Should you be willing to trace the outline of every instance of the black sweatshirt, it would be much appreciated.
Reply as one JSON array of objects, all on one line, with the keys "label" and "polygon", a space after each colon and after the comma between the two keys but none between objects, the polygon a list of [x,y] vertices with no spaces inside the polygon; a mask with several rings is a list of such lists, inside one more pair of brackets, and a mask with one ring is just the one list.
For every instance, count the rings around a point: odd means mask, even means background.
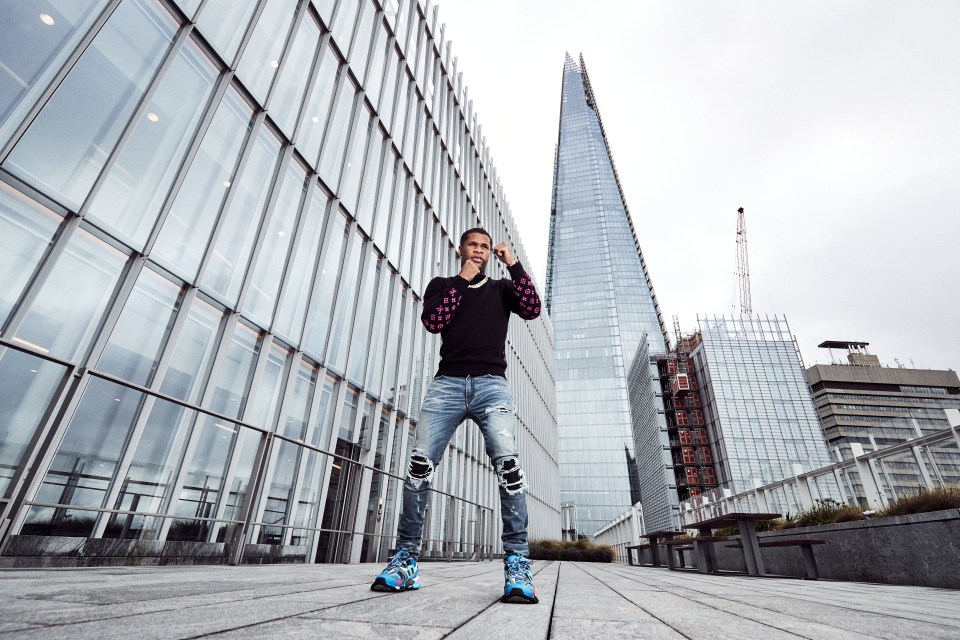
[{"label": "black sweatshirt", "polygon": [[539,317],[541,302],[530,277],[517,261],[508,269],[512,279],[491,280],[481,273],[469,283],[459,275],[445,278],[437,277],[430,281],[424,294],[424,308],[421,319],[426,329],[432,333],[440,333],[442,337],[441,358],[436,376],[477,376],[491,374],[505,377],[506,364],[505,343],[510,313],[515,313],[526,321]]}]

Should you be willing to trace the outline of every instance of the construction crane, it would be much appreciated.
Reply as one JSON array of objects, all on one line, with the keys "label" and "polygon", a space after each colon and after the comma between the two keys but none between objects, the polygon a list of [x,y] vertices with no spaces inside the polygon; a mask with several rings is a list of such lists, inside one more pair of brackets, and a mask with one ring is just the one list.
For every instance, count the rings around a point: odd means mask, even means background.
[{"label": "construction crane", "polygon": [[740,299],[740,313],[743,315],[752,315],[752,307],[747,245],[747,240],[744,211],[743,207],[738,208],[737,245],[737,271]]}]

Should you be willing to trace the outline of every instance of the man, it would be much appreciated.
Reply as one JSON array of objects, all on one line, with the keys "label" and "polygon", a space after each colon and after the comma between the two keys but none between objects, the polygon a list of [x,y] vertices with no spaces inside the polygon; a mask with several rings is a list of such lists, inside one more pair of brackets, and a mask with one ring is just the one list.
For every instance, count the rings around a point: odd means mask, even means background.
[{"label": "man", "polygon": [[526,486],[517,451],[515,406],[505,377],[506,364],[505,341],[511,312],[528,321],[539,317],[541,302],[531,280],[504,241],[492,248],[493,255],[508,267],[511,279],[492,280],[483,273],[491,253],[492,237],[484,229],[474,227],[460,237],[461,270],[457,276],[432,279],[425,292],[421,319],[428,332],[442,334],[439,368],[424,398],[403,490],[402,507],[397,533],[397,550],[385,570],[376,577],[372,590],[396,592],[420,588],[417,560],[420,551],[422,528],[433,474],[458,426],[468,417],[478,423],[485,442],[485,448],[497,474],[502,514],[505,580],[503,602],[537,603],[528,556]]}]

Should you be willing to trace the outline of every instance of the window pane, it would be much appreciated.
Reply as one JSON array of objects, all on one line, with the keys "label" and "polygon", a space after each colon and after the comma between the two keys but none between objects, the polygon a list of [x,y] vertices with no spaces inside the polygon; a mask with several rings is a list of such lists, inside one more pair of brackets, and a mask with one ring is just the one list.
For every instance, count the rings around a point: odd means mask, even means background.
[{"label": "window pane", "polygon": [[349,344],[348,338],[354,319],[353,312],[356,300],[356,291],[358,276],[360,272],[364,243],[359,233],[352,233],[350,239],[344,266],[340,275],[340,283],[338,288],[335,315],[332,324],[330,342],[327,352],[327,363],[337,371],[343,371]]},{"label": "window pane", "polygon": [[[278,441],[272,452],[267,481],[269,489],[263,499],[264,503],[261,521],[275,525],[288,525],[292,510],[292,501],[294,493],[294,484],[300,455],[302,451],[301,447],[286,441]],[[261,526],[257,540],[261,544],[283,544],[284,529],[279,526]]]},{"label": "window pane", "polygon": [[272,319],[277,293],[279,289],[305,186],[306,174],[299,164],[292,161],[287,167],[279,195],[276,200],[253,271],[243,305],[245,315],[265,328],[269,328]]},{"label": "window pane", "polygon": [[[356,207],[359,187],[363,166],[364,156],[373,123],[369,111],[361,108],[361,114],[354,128],[345,164],[342,169],[340,188],[338,193],[345,208],[356,218],[358,213]],[[364,230],[369,231],[369,225]]]},{"label": "window pane", "polygon": [[392,48],[392,44],[388,42],[389,38],[385,27],[378,23],[379,27],[376,32],[376,41],[373,46],[373,55],[370,64],[370,68],[366,79],[365,86],[369,99],[376,109],[378,109],[381,85],[383,77],[385,60],[387,56],[388,48]]},{"label": "window pane", "polygon": [[352,119],[353,105],[356,89],[352,82],[346,78],[340,91],[330,122],[321,155],[318,171],[321,178],[327,185],[336,185],[343,164],[344,148]]},{"label": "window pane", "polygon": [[251,122],[252,111],[232,87],[226,93],[219,107],[170,209],[165,219],[152,254],[154,258],[188,281],[193,282],[223,200],[233,180],[242,146]]},{"label": "window pane", "polygon": [[57,357],[71,360],[80,356],[86,349],[99,327],[102,315],[115,290],[126,256],[81,229],[77,229],[49,274],[16,334],[14,340],[43,350]]},{"label": "window pane", "polygon": [[155,370],[161,347],[169,331],[180,294],[180,287],[149,269],[143,269],[132,292],[124,304],[122,313],[97,364],[97,369],[141,385],[147,385]]},{"label": "window pane", "polygon": [[316,165],[323,134],[328,116],[335,87],[340,76],[338,72],[339,62],[329,45],[323,53],[316,79],[308,98],[304,112],[303,122],[298,133],[298,147],[304,155],[314,166]]},{"label": "window pane", "polygon": [[258,0],[208,0],[197,22],[199,30],[229,64],[233,62],[236,52],[248,25]]},{"label": "window pane", "polygon": [[6,183],[0,182],[0,272],[3,276],[3,284],[0,288],[0,327],[2,327],[50,244],[62,219],[10,187]]},{"label": "window pane", "polygon": [[211,401],[211,410],[233,417],[239,417],[243,409],[248,389],[259,349],[258,344],[258,333],[239,322],[236,327],[226,354]]},{"label": "window pane", "polygon": [[[62,443],[36,497],[36,501],[69,505],[99,507],[103,506],[106,491],[118,464],[120,454],[143,397],[141,393],[98,378],[91,378],[83,397],[68,427]],[[75,534],[57,532],[60,526],[83,528],[93,520],[93,513],[59,508],[39,508],[30,513],[35,527],[45,521],[49,535],[88,535],[80,530]],[[26,526],[23,533],[28,533]]]},{"label": "window pane", "polygon": [[306,432],[308,427],[310,406],[313,400],[317,379],[318,368],[314,365],[301,360],[295,381],[287,417],[281,430],[279,431],[281,435],[303,442],[306,437]]},{"label": "window pane", "polygon": [[[370,392],[380,396],[380,376],[382,375],[388,323],[391,319],[391,297],[393,293],[393,283],[394,279],[383,261],[382,266],[384,273],[379,284],[379,290],[375,298],[376,306],[373,317],[368,357],[367,376],[365,387]],[[392,318],[395,323],[397,318]]]},{"label": "window pane", "polygon": [[337,213],[334,217],[331,230],[326,234],[329,238],[325,251],[321,256],[321,268],[318,276],[319,280],[306,328],[303,348],[319,360],[323,356],[332,314],[334,296],[338,277],[341,267],[340,261],[342,256],[345,236],[348,231],[347,222],[342,214]]},{"label": "window pane", "polygon": [[0,24],[0,146],[4,143],[53,75],[59,71],[79,39],[102,10],[107,0],[36,0],[30,3],[19,0],[0,0],[0,15],[4,16]]},{"label": "window pane", "polygon": [[357,16],[359,7],[358,0],[341,0],[334,18],[333,29],[333,35],[340,50],[345,52],[349,50],[349,46]]},{"label": "window pane", "polygon": [[176,342],[167,345],[167,349],[172,351],[160,389],[162,393],[193,403],[198,400],[204,379],[211,361],[222,316],[222,312],[194,297]]},{"label": "window pane", "polygon": [[258,383],[248,399],[248,405],[244,415],[244,421],[262,428],[272,431],[274,424],[283,386],[286,379],[287,363],[289,359],[289,351],[273,343],[267,355],[267,361],[261,374]]},{"label": "window pane", "polygon": [[237,70],[237,76],[258,100],[261,104],[265,104],[270,85],[277,70],[290,25],[296,11],[296,0],[267,0],[254,31],[242,54]]},{"label": "window pane", "polygon": [[228,208],[222,215],[221,227],[214,246],[210,250],[210,257],[201,281],[208,289],[221,295],[230,303],[235,303],[247,266],[251,250],[270,189],[280,149],[280,140],[264,126],[260,130],[243,170],[233,187],[236,191]]},{"label": "window pane", "polygon": [[407,295],[405,290],[399,290],[402,285],[399,276],[394,276],[393,283],[392,307],[387,325],[387,333],[383,369],[383,381],[381,389],[374,389],[384,402],[395,405],[397,401],[396,396],[396,380],[398,360],[404,320],[406,316]]},{"label": "window pane", "polygon": [[350,59],[350,65],[356,77],[360,79],[361,83],[365,82],[366,70],[366,65],[368,58],[376,9],[371,0],[362,0],[361,14],[354,41],[351,48]]},{"label": "window pane", "polygon": [[367,359],[367,352],[370,342],[370,329],[374,304],[374,298],[377,288],[382,261],[372,248],[368,246],[366,262],[357,303],[356,311],[352,315],[352,330],[349,363],[346,377],[359,386],[363,386]]},{"label": "window pane", "polygon": [[18,143],[5,164],[14,173],[74,209],[78,209],[87,195],[168,48],[177,26],[170,15],[154,0],[134,0],[120,5]]},{"label": "window pane", "polygon": [[3,348],[0,352],[0,411],[0,496],[5,496],[11,481],[24,456],[36,430],[66,373],[66,368],[13,349]]},{"label": "window pane", "polygon": [[293,41],[270,99],[269,111],[274,120],[286,135],[291,138],[304,95],[305,89],[310,76],[310,71],[320,37],[320,27],[309,13],[304,18]]},{"label": "window pane", "polygon": [[141,250],[156,220],[157,215],[183,159],[212,90],[217,71],[192,41],[182,49],[162,80],[140,120],[133,125],[134,129],[89,206],[89,214],[132,241],[132,245]]},{"label": "window pane", "polygon": [[277,335],[287,338],[294,344],[299,344],[307,305],[315,271],[317,255],[320,249],[323,224],[326,215],[328,199],[323,191],[314,179],[306,210],[302,216],[301,228],[296,243],[293,257],[284,280],[281,298],[273,328]]},{"label": "window pane", "polygon": [[[377,196],[377,191],[380,186],[380,174],[384,136],[378,127],[372,133],[363,170],[362,186],[360,200],[357,206],[357,217],[360,225],[367,234],[372,233],[375,201]],[[389,190],[386,195],[389,199]]]}]

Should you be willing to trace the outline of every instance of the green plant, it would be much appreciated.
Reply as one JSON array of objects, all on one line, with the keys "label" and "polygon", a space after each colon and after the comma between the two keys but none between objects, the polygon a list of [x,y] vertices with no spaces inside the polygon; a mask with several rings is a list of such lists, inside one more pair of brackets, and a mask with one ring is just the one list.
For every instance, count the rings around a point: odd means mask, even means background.
[{"label": "green plant", "polygon": [[960,508],[960,487],[953,486],[931,490],[921,488],[916,494],[895,500],[889,507],[878,512],[874,517],[884,517],[905,515],[950,509]]},{"label": "green plant", "polygon": [[562,560],[596,562],[614,562],[617,556],[615,547],[605,545],[598,545],[587,539],[582,539],[575,541],[546,540],[534,540],[530,542],[530,558],[536,560]]},{"label": "green plant", "polygon": [[855,507],[848,506],[830,498],[816,500],[814,505],[808,509],[800,511],[795,517],[786,520],[782,528],[786,529],[800,527],[812,526],[857,520],[864,518],[862,511]]}]

